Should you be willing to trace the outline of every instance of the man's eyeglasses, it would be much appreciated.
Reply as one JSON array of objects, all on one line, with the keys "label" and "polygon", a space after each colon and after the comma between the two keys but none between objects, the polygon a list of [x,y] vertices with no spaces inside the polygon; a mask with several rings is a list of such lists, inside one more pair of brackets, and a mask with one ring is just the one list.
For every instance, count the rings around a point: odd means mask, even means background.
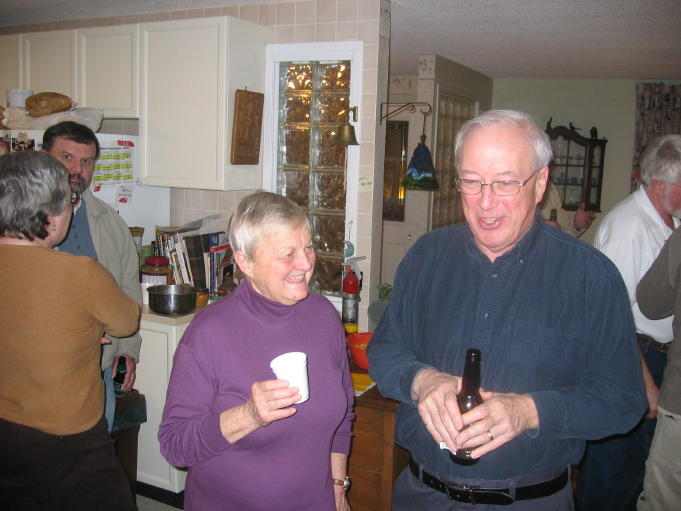
[{"label": "man's eyeglasses", "polygon": [[526,184],[537,174],[538,170],[535,170],[525,181],[507,180],[494,181],[490,183],[483,183],[477,180],[457,178],[456,183],[457,188],[461,193],[469,195],[476,195],[481,194],[483,186],[490,186],[492,193],[497,196],[510,196],[517,195]]},{"label": "man's eyeglasses", "polygon": [[80,198],[80,196],[77,192],[73,191],[71,192],[70,203],[71,205],[75,205],[79,202]]}]

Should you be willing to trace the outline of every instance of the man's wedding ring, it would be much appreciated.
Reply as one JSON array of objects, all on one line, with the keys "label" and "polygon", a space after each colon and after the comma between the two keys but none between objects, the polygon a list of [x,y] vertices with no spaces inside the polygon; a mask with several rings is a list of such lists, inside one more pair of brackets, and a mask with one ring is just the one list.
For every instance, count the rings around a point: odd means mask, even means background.
[{"label": "man's wedding ring", "polygon": [[487,433],[489,438],[489,441],[493,441],[494,440],[494,436],[490,429]]}]

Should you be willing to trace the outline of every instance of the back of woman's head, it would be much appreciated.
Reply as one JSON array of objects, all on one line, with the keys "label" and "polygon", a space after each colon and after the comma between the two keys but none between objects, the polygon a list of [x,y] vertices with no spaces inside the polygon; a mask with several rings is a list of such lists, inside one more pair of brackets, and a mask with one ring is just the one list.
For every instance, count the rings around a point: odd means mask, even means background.
[{"label": "back of woman's head", "polygon": [[281,195],[264,191],[259,191],[242,198],[230,220],[229,231],[229,238],[231,246],[234,251],[241,251],[248,259],[253,260],[259,243],[264,236],[277,229],[286,228],[296,228],[304,224],[309,230],[309,220],[304,210],[291,200]]},{"label": "back of woman's head", "polygon": [[67,206],[71,196],[67,169],[57,160],[48,154],[34,151],[12,152],[0,158],[0,235],[27,239],[31,241],[36,238],[43,239],[47,236],[48,216],[56,216],[62,213]]}]

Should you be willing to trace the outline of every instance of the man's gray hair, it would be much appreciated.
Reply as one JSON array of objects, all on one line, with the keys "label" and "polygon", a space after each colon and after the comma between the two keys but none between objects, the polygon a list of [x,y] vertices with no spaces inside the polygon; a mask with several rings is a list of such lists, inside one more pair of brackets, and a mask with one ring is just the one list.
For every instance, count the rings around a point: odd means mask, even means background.
[{"label": "man's gray hair", "polygon": [[68,170],[56,159],[49,154],[35,151],[23,151],[8,154],[0,157],[0,234],[17,238],[25,238],[32,242],[35,238],[43,239],[47,237],[48,216],[57,216],[64,212],[69,203],[71,196]]},{"label": "man's gray hair", "polygon": [[650,186],[652,180],[659,180],[668,183],[676,183],[681,177],[681,135],[675,134],[656,137],[647,147],[642,154],[641,161],[641,180],[646,186]]},{"label": "man's gray hair", "polygon": [[253,260],[259,244],[264,236],[282,227],[295,228],[304,225],[309,231],[310,225],[308,217],[301,207],[289,199],[281,195],[264,191],[259,191],[242,198],[230,220],[229,229],[229,240],[233,251],[241,251],[249,260]]},{"label": "man's gray hair", "polygon": [[493,125],[500,125],[509,124],[517,127],[525,131],[534,154],[533,171],[536,171],[548,165],[552,157],[552,150],[549,138],[546,133],[539,128],[529,115],[523,112],[510,110],[489,110],[465,122],[458,131],[455,143],[455,164],[458,171],[469,169],[461,169],[462,153],[462,148],[467,137],[473,130]]}]

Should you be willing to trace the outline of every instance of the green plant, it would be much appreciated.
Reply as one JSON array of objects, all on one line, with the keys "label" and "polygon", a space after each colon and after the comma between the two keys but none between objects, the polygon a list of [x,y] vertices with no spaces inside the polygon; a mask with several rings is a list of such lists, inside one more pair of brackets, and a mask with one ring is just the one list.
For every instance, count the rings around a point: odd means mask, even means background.
[{"label": "green plant", "polygon": [[379,299],[380,301],[384,301],[386,302],[390,300],[392,289],[392,285],[387,283],[384,283],[377,285],[377,287],[379,294]]}]

